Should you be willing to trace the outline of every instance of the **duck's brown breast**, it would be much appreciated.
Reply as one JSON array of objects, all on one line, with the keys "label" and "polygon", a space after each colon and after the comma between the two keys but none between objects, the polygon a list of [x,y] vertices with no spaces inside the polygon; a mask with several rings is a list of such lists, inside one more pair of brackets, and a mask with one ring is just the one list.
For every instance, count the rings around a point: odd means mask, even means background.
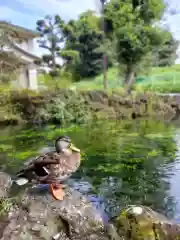
[{"label": "duck's brown breast", "polygon": [[72,154],[68,156],[66,154],[62,154],[62,153],[60,154],[56,154],[55,157],[57,161],[57,164],[51,164],[47,166],[50,172],[57,176],[67,174],[76,171],[77,169],[80,165],[80,153],[72,153]]}]

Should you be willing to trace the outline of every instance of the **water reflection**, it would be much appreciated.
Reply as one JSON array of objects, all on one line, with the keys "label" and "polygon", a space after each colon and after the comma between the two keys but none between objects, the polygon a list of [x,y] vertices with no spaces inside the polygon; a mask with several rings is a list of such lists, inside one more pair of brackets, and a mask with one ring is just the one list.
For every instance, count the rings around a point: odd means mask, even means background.
[{"label": "water reflection", "polygon": [[179,186],[180,180],[180,131],[178,130],[177,130],[174,138],[176,142],[177,146],[176,156],[176,160],[175,164],[172,163],[168,165],[167,170],[167,174],[169,175],[169,179],[171,186],[171,187],[169,190],[169,194],[171,194],[173,196],[176,203],[175,210],[175,215],[174,217],[177,222],[180,222],[180,190]]},{"label": "water reflection", "polygon": [[47,126],[44,128],[33,128],[19,129],[11,128],[1,130],[1,136],[0,147],[1,151],[0,158],[1,169],[5,170],[12,174],[17,170],[24,160],[37,156],[39,152],[43,153],[53,147],[53,140],[58,136],[64,134],[69,135],[78,147],[82,149],[83,155],[83,160],[79,171],[69,180],[69,184],[83,193],[92,196],[97,196],[103,199],[103,205],[107,212],[112,216],[117,215],[121,208],[128,204],[142,204],[147,205],[165,214],[170,217],[174,217],[177,212],[177,200],[180,204],[180,198],[174,198],[177,193],[177,188],[173,189],[172,181],[179,181],[177,180],[172,180],[172,173],[175,173],[175,160],[179,158],[177,150],[177,140],[174,136],[175,127],[156,122],[144,121],[139,122],[100,122],[87,126],[73,126],[62,129],[57,126]]}]

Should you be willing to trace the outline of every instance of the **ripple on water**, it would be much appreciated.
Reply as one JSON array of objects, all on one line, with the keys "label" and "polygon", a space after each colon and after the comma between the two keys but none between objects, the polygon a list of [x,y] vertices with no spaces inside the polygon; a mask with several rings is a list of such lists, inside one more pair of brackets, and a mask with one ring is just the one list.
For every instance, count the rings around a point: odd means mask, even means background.
[{"label": "ripple on water", "polygon": [[174,198],[176,202],[175,220],[179,223],[180,223],[180,131],[178,131],[177,133],[176,131],[175,140],[177,145],[176,160],[176,161],[170,164],[169,165],[168,173],[171,172],[169,179],[171,185],[170,190],[170,195],[174,196]]},{"label": "ripple on water", "polygon": [[[125,205],[132,204],[138,204],[147,205],[158,211],[174,217],[174,202],[176,202],[176,208],[175,219],[180,222],[180,191],[178,187],[180,180],[180,130],[176,127],[176,132],[172,134],[172,128],[168,128],[166,125],[148,122],[143,123],[142,120],[140,124],[128,123],[124,125],[116,123],[93,125],[69,131],[66,130],[66,134],[70,136],[78,147],[82,150],[84,159],[78,172],[74,174],[73,178],[69,179],[69,184],[75,189],[88,196],[91,202],[95,205],[106,211],[111,216],[115,216]],[[21,167],[24,160],[30,159],[51,150],[53,143],[48,141],[53,139],[65,132],[63,129],[39,129],[31,129],[25,132],[23,131],[16,132],[13,130],[11,134],[7,133],[0,141],[0,167],[1,171],[8,171],[8,173],[13,174]],[[174,162],[174,157],[176,144],[178,149],[176,153],[176,157]],[[166,174],[164,176],[164,169]]]}]

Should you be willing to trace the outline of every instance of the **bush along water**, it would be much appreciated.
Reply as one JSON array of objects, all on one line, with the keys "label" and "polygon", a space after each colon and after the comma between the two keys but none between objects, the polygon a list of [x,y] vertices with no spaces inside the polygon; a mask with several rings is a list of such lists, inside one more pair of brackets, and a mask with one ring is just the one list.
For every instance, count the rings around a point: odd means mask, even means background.
[{"label": "bush along water", "polygon": [[83,123],[87,121],[90,117],[89,110],[85,103],[84,99],[83,98],[79,98],[75,96],[62,100],[60,97],[61,96],[57,96],[54,98],[39,109],[40,111],[36,116],[36,120],[46,122],[51,122],[64,124],[67,123]]},{"label": "bush along water", "polygon": [[[6,101],[8,106],[8,112],[14,112],[13,118],[16,117],[18,122],[39,123],[39,122],[46,123],[56,123],[60,124],[75,123],[79,124],[84,123],[92,119],[129,119],[141,117],[153,117],[163,120],[171,120],[177,117],[180,111],[180,107],[176,99],[168,97],[153,96],[147,93],[138,93],[124,98],[121,93],[115,92],[108,93],[103,91],[78,91],[67,89],[60,89],[56,91],[46,91],[38,93],[28,91],[12,92],[8,96],[7,101],[3,100],[4,108],[6,111]],[[11,123],[11,115],[6,114],[9,123]]]},{"label": "bush along water", "polygon": [[73,91],[67,90],[65,89],[58,92],[44,92],[40,94],[32,95],[26,92],[18,94],[20,95],[14,94],[12,96],[12,101],[18,112],[21,112],[22,118],[27,122],[50,122],[63,124],[68,123],[83,123],[87,121],[90,117],[88,105],[85,103],[85,99],[80,95]]}]

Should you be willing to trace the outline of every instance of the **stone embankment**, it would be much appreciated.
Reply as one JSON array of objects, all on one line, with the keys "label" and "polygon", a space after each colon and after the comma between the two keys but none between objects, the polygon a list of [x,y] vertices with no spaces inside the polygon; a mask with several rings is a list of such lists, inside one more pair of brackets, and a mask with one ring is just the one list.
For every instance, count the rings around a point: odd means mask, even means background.
[{"label": "stone embankment", "polygon": [[147,118],[149,117],[160,120],[170,121],[178,118],[180,114],[180,95],[153,95],[150,93],[137,93],[128,97],[124,97],[117,92],[110,93],[106,93],[103,91],[75,91],[67,89],[62,89],[55,93],[45,92],[39,94],[17,93],[12,93],[7,101],[8,103],[6,106],[5,95],[2,100],[4,103],[0,109],[1,113],[0,122],[3,123],[33,123],[41,122],[72,123],[82,123],[90,120],[91,119],[126,119]]}]

